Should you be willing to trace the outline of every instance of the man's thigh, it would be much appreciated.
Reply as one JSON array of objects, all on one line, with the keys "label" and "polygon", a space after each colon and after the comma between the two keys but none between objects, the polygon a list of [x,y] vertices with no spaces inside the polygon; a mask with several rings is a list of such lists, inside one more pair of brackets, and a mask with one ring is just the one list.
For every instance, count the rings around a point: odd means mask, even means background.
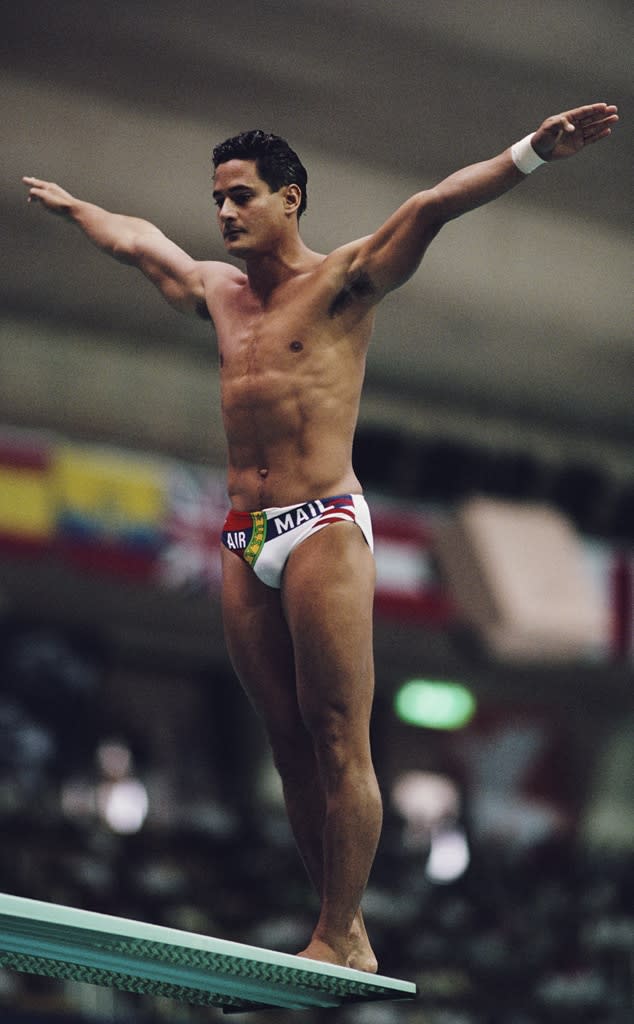
[{"label": "man's thigh", "polygon": [[305,722],[312,731],[336,719],[342,726],[365,733],[369,722],[374,686],[372,635],[372,617],[375,577],[374,558],[359,528],[352,524],[337,523],[326,527],[296,547],[288,560],[283,579],[282,597],[294,647],[298,699]]},{"label": "man's thigh", "polygon": [[223,581],[222,596],[224,630],[227,649],[236,673],[255,708],[264,720],[270,733],[295,727],[299,717],[295,689],[295,673],[292,641],[283,611],[280,592],[265,585],[256,577],[251,567],[235,554],[222,548]]}]

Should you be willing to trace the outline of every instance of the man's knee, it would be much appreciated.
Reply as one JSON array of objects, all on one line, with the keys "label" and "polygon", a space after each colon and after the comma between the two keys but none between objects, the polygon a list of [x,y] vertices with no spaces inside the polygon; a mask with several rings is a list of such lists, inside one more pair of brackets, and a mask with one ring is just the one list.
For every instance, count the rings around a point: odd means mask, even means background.
[{"label": "man's knee", "polygon": [[335,780],[350,772],[364,774],[371,765],[369,734],[358,722],[354,721],[349,708],[344,712],[323,707],[313,714],[307,721],[307,729],[310,734],[315,755],[322,777]]},{"label": "man's knee", "polygon": [[267,730],[274,764],[282,779],[302,773],[306,766],[315,763],[315,755],[311,736],[301,719],[297,718],[293,723],[287,722],[283,724],[279,722]]}]

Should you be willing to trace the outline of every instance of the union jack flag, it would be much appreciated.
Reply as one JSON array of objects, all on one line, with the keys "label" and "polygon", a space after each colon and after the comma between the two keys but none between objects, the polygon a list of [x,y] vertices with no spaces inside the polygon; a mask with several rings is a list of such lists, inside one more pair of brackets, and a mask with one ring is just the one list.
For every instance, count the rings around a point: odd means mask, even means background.
[{"label": "union jack flag", "polygon": [[157,562],[157,575],[160,582],[168,587],[198,590],[211,588],[218,589],[221,575],[219,541],[226,512],[227,500],[224,479],[209,471],[180,465],[170,475],[168,486],[168,510],[165,527],[165,542]]}]

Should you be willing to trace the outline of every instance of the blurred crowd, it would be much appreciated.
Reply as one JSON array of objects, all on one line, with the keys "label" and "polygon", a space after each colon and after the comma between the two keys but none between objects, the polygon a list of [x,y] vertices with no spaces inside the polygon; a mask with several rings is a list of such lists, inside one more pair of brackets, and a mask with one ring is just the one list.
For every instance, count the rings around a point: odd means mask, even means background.
[{"label": "blurred crowd", "polygon": [[[115,711],[115,676],[101,687],[96,652],[47,629],[11,629],[0,647],[0,892],[100,912],[293,953],[306,944],[317,908],[299,861],[269,764],[255,756],[243,779],[236,775],[254,741],[241,705],[231,709],[234,681],[216,676],[213,687],[164,685],[156,674],[119,684],[131,705],[126,715]],[[385,792],[386,822],[363,908],[382,974],[414,981],[420,992],[416,1001],[351,1005],[335,1011],[302,1010],[305,1024],[552,1024],[631,1024],[634,992],[634,857],[631,844],[584,847],[573,828],[532,830],[529,841],[512,842],[512,830],[474,830],[450,777],[421,772],[408,776],[418,785],[433,783],[427,803],[447,802],[438,822],[450,825],[439,845],[438,832],[405,817],[412,787],[393,786]],[[0,1019],[7,1024],[53,1024],[60,1021],[149,1024],[225,1020],[221,1010],[197,1008],[167,1000],[0,970]],[[249,1012],[238,1018],[248,1024],[290,1021],[290,1011]],[[196,703],[213,692],[217,711]],[[176,729],[177,707],[182,715],[182,738]]]},{"label": "blurred crowd", "polygon": [[[395,813],[389,813],[364,910],[383,974],[416,981],[420,994],[416,1002],[361,1004],[336,1011],[301,1011],[306,1024],[335,1019],[343,1024],[507,1024],[625,1024],[631,1020],[634,979],[634,876],[631,859],[623,856],[588,857],[562,839],[513,854],[497,844],[473,849],[469,866],[460,878],[448,883],[435,882],[424,869],[428,850],[402,842],[403,823]],[[306,940],[316,910],[281,811],[270,807],[265,814],[245,816],[214,803],[190,808],[174,830],[147,826],[132,834],[117,833],[103,823],[82,824],[65,817],[54,790],[33,793],[26,807],[4,808],[1,819],[0,888],[5,892],[190,930],[294,953]],[[39,1024],[63,1020],[135,1021],[144,1024],[221,1020],[221,1011],[196,1008],[152,997],[96,990],[89,986],[0,971],[0,1005],[3,1020]],[[246,1024],[291,1019],[286,1011],[263,1011],[240,1016]]]}]

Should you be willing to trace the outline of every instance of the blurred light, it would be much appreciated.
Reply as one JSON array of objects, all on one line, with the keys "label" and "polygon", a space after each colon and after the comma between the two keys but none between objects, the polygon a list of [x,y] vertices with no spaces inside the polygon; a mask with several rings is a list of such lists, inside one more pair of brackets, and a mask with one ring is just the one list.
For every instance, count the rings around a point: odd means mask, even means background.
[{"label": "blurred light", "polygon": [[149,807],[148,793],[142,783],[133,778],[113,783],[105,783],[99,786],[97,801],[99,813],[112,831],[122,834],[132,834],[140,831],[146,819]]},{"label": "blurred light", "polygon": [[[433,881],[452,881],[463,873],[469,861],[469,853],[459,821],[461,815],[462,801],[458,786],[449,776],[432,772],[415,770],[407,772],[398,777],[393,786],[391,796],[393,804],[404,820],[405,825],[402,840],[405,849],[424,852],[427,859],[426,874]],[[453,838],[456,834],[465,841],[462,845]]]},{"label": "blurred light", "polygon": [[396,780],[393,786],[391,795],[393,804],[404,819],[410,822],[421,822],[430,827],[449,818],[455,819],[460,812],[461,798],[455,782],[447,776],[433,772],[416,770],[403,773]]},{"label": "blurred light", "polygon": [[476,699],[466,687],[456,683],[426,680],[411,680],[403,685],[397,693],[394,704],[396,713],[400,719],[408,724],[427,728],[453,730],[463,728],[472,718],[476,709]]},{"label": "blurred light", "polygon": [[425,870],[427,877],[432,881],[438,883],[449,883],[455,881],[463,875],[470,863],[470,855],[468,843],[464,831],[459,827],[441,830],[432,836],[431,847]]}]

